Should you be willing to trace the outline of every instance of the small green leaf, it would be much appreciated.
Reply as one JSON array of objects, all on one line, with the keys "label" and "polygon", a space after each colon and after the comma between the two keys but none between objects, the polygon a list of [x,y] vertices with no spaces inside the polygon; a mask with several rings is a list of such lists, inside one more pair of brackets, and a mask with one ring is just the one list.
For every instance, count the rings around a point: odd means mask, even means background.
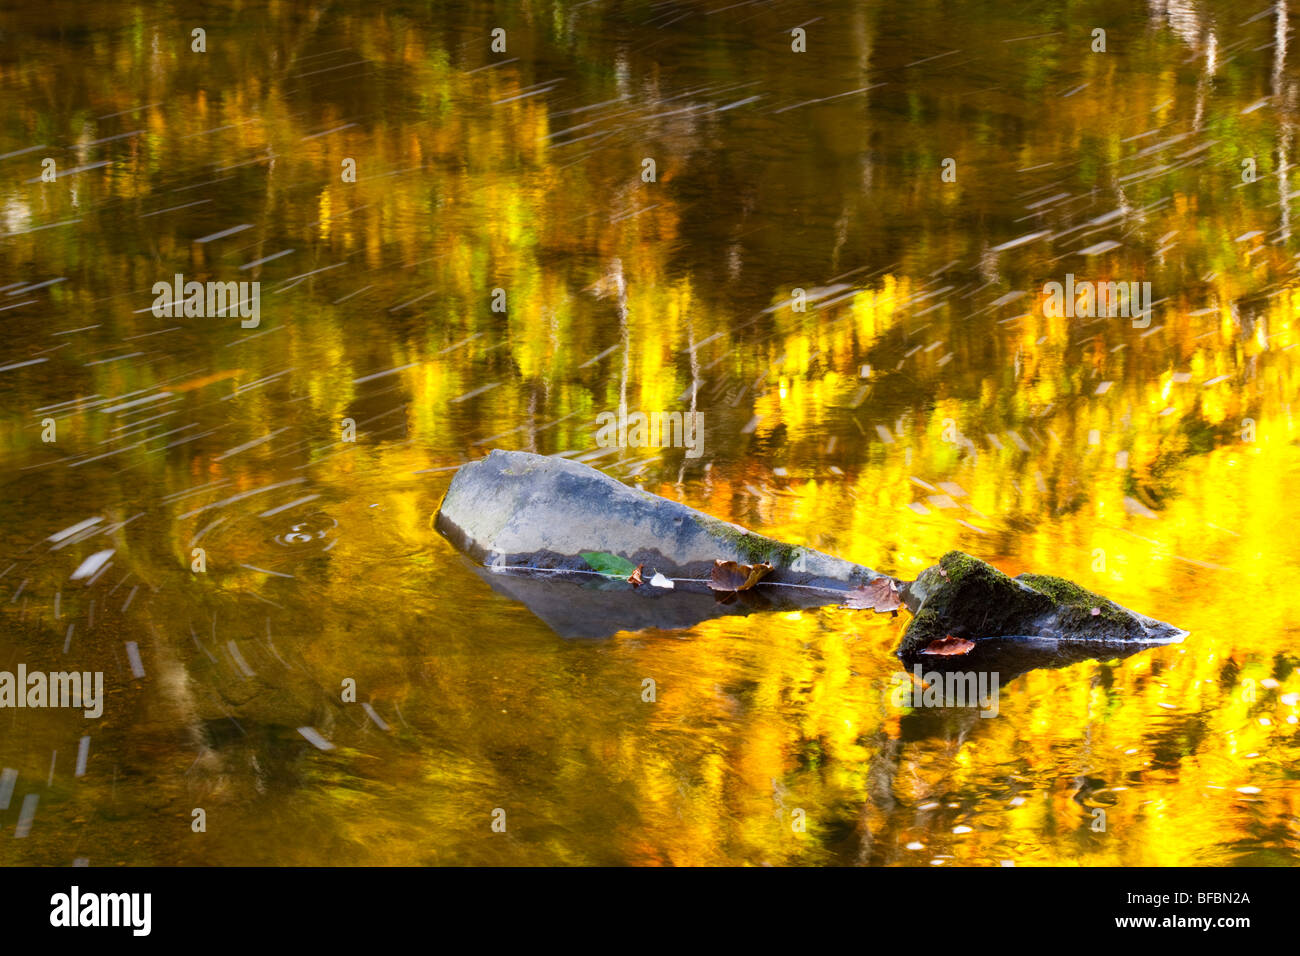
[{"label": "small green leaf", "polygon": [[637,565],[626,559],[613,554],[593,552],[582,552],[581,556],[592,569],[604,575],[626,579],[636,570]]}]

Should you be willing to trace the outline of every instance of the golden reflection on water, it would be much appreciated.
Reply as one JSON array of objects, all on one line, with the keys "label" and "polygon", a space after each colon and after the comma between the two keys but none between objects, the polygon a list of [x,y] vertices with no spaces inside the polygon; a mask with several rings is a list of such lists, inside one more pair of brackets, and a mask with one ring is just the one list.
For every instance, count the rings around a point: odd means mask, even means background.
[{"label": "golden reflection on water", "polygon": [[[0,826],[15,827],[21,795],[41,796],[30,837],[0,841],[0,863],[462,863],[1293,864],[1297,846],[1296,520],[1296,285],[1289,217],[1295,80],[1268,20],[1243,25],[1229,4],[1189,4],[1190,18],[1116,11],[1112,54],[1086,55],[1088,36],[1046,8],[1041,23],[1012,21],[992,3],[948,13],[878,4],[831,4],[842,32],[809,70],[788,62],[779,13],[661,26],[637,5],[524,5],[503,17],[519,60],[493,65],[476,5],[419,16],[358,7],[302,19],[282,5],[214,18],[201,60],[176,20],[124,2],[51,14],[96,30],[59,39],[30,17],[17,58],[0,63],[2,155],[44,143],[60,169],[109,164],[36,184],[43,150],[0,159],[0,296],[61,277],[13,302],[1,364],[46,360],[0,372],[0,446],[5,492],[0,667],[104,669],[110,694],[100,721],[61,711],[0,712],[0,764],[20,774]],[[732,520],[909,578],[956,546],[1008,570],[1058,573],[1192,633],[1184,644],[1022,675],[1001,690],[998,712],[899,710],[889,700],[905,620],[833,609],[719,618],[686,630],[567,642],[487,585],[429,526],[453,467],[494,447],[573,453],[595,452],[596,415],[624,403],[631,409],[703,411],[705,455],[627,448],[590,459],[613,475]],[[262,281],[262,325],[153,317],[151,286],[174,275]],[[1096,281],[1151,281],[1153,321],[1047,318],[1038,290],[1068,273]],[[90,587],[68,582],[80,560],[111,547],[113,565]],[[53,549],[47,537],[93,516],[93,536]],[[347,678],[388,729],[339,698]],[[81,735],[92,738],[85,776],[72,772]],[[147,676],[132,678],[126,642],[139,645]],[[305,725],[336,745],[320,753],[297,733]],[[957,183],[940,182],[940,160],[957,157]],[[644,156],[657,158],[657,182],[640,181]],[[1241,182],[1244,157],[1257,158],[1258,181]],[[193,547],[206,549],[207,572],[191,572]]]}]

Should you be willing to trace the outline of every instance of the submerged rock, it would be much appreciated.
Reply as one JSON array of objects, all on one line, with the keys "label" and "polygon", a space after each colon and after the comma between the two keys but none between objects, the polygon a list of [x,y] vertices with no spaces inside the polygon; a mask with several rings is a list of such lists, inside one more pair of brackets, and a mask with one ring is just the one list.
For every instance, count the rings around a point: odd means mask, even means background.
[{"label": "submerged rock", "polygon": [[499,569],[517,567],[541,569],[590,570],[582,552],[607,552],[646,566],[646,579],[654,569],[671,578],[707,579],[715,560],[771,564],[774,570],[763,580],[770,584],[796,584],[844,590],[882,577],[878,572],[809,548],[785,544],[662,497],[632,488],[586,465],[570,460],[521,452],[494,450],[485,458],[464,465],[456,473],[437,515],[436,529],[478,562]]},{"label": "submerged rock", "polygon": [[842,598],[831,592],[813,589],[765,586],[731,594],[720,594],[701,583],[677,582],[673,590],[646,585],[634,589],[625,582],[563,572],[525,573],[496,573],[478,566],[474,570],[495,591],[523,605],[558,635],[567,639],[604,639],[621,632],[688,629],[713,618],[798,610],[838,604]]},{"label": "submerged rock", "polygon": [[1130,610],[1065,579],[1049,575],[1024,573],[1014,578],[961,551],[950,551],[903,589],[903,602],[914,615],[896,653],[905,658],[916,656],[932,642],[950,636],[976,642],[1020,638],[1059,643],[1126,646],[1177,642],[1188,632]]}]

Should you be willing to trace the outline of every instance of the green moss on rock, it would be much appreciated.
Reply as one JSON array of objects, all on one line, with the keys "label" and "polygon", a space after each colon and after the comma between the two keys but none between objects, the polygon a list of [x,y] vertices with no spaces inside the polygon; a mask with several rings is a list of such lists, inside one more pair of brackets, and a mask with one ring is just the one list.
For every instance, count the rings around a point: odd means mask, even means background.
[{"label": "green moss on rock", "polygon": [[768,563],[776,567],[789,567],[798,559],[800,548],[733,526],[718,520],[708,529],[714,536],[727,542],[750,563]]},{"label": "green moss on rock", "polygon": [[1105,601],[1106,599],[1066,579],[1050,575],[1024,573],[1018,576],[1018,580],[1028,584],[1032,587],[1048,594],[1060,603],[1080,605],[1090,602]]},{"label": "green moss on rock", "polygon": [[907,653],[918,651],[932,640],[950,635],[971,640],[1012,633],[1021,620],[1047,612],[1053,603],[1051,598],[1019,582],[988,564],[960,551],[950,551],[941,557],[937,567],[924,571],[920,583],[925,597],[906,633],[900,651]]},{"label": "green moss on rock", "polygon": [[939,614],[933,610],[924,607],[914,616],[909,625],[904,639],[905,643],[910,640],[918,649],[925,646],[932,641],[944,637],[943,624]]},{"label": "green moss on rock", "polygon": [[982,574],[1010,579],[995,568],[963,552],[953,550],[946,553],[940,558],[939,566],[950,583],[960,584],[972,575]]},{"label": "green moss on rock", "polygon": [[1014,579],[988,564],[963,552],[951,551],[943,555],[936,566],[923,571],[911,589],[920,599],[898,651],[905,658],[917,653],[932,641],[950,635],[974,641],[1007,636],[1048,637],[1061,640],[1120,641],[1149,639],[1148,627],[1140,617],[1098,594],[1065,579],[1051,575],[1023,574]]},{"label": "green moss on rock", "polygon": [[[1089,630],[1093,631],[1125,626],[1131,619],[1131,613],[1103,596],[1057,576],[1025,573],[1015,579],[1051,596],[1058,606],[1058,618],[1063,628]],[[1099,614],[1092,613],[1095,608]]]}]

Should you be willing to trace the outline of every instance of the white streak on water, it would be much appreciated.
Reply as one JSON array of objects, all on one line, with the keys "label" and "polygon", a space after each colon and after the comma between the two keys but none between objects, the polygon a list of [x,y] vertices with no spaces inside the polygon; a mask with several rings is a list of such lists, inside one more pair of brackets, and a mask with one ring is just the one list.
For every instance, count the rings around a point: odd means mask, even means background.
[{"label": "white streak on water", "polygon": [[227,229],[216,232],[194,240],[195,244],[203,244],[241,232],[249,228],[252,228],[252,224],[242,224]]},{"label": "white streak on water", "polygon": [[249,497],[279,488],[305,482],[306,478],[300,477],[280,482],[243,492],[217,502],[203,506],[178,516],[178,520],[185,519],[211,509],[223,507]]},{"label": "white streak on water", "polygon": [[94,517],[85,520],[56,533],[48,537],[46,541],[57,542],[69,537],[94,525],[101,521],[103,517]]},{"label": "white streak on water", "polygon": [[[106,160],[79,166],[56,172],[55,177],[56,180],[65,176],[72,175],[110,165],[110,161]],[[42,178],[39,174],[38,176],[24,180],[24,184],[30,184],[42,182]]]},{"label": "white streak on water", "polygon": [[457,404],[487,392],[499,386],[502,383],[498,382],[489,384],[473,390],[451,399],[451,404]]},{"label": "white streak on water", "polygon": [[382,730],[386,731],[390,730],[390,726],[379,716],[373,707],[369,702],[362,702],[362,708],[376,725]]},{"label": "white streak on water", "polygon": [[328,741],[317,731],[313,728],[308,726],[298,727],[298,732],[307,740],[319,749],[323,751],[329,751],[335,749],[335,745]]},{"label": "white streak on water", "polygon": [[1000,252],[1026,244],[1050,235],[1050,231],[1041,231],[1028,234],[993,247],[992,246],[991,252]]},{"label": "white streak on water", "polygon": [[6,159],[17,156],[26,154],[47,148],[45,144],[34,146],[3,154],[0,154],[0,160]]},{"label": "white streak on water", "polygon": [[18,770],[7,767],[0,771],[0,810],[8,810],[18,777]]},{"label": "white streak on water", "polygon": [[294,579],[294,575],[273,571],[246,564],[240,564],[240,567],[242,567],[259,573],[286,578]]},{"label": "white streak on water", "polygon": [[29,285],[24,285],[7,293],[8,297],[29,292],[56,284],[67,280],[66,276],[53,279]]},{"label": "white streak on water", "polygon": [[32,793],[24,797],[18,821],[15,830],[15,838],[24,838],[29,835],[39,800],[39,794]]},{"label": "white streak on water", "polygon": [[405,370],[414,367],[422,363],[416,362],[410,364],[386,370],[357,378],[353,380],[353,384],[359,384],[389,375],[395,374]]},{"label": "white streak on water", "polygon": [[85,774],[88,757],[90,743],[90,739],[89,735],[84,735],[80,740],[74,776],[81,777]]},{"label": "white streak on water", "polygon": [[10,364],[4,366],[0,366],[0,372],[7,371],[19,368],[42,363],[48,361],[48,358],[39,358]]},{"label": "white streak on water", "polygon": [[172,396],[171,392],[164,391],[128,402],[104,408],[98,409],[105,414],[121,411],[136,406],[153,402]]},{"label": "white streak on water", "polygon": [[202,200],[170,207],[139,215],[137,218],[146,218],[198,205],[212,202],[214,200],[208,199]]},{"label": "white streak on water", "polygon": [[133,678],[138,679],[143,679],[146,675],[137,642],[131,641],[125,644],[126,651],[130,665]]},{"label": "white streak on water", "polygon": [[273,438],[288,429],[284,427],[267,434],[258,438],[225,451],[212,460],[219,461],[255,447]]},{"label": "white streak on water", "polygon": [[100,570],[114,553],[116,549],[109,549],[94,553],[83,561],[81,565],[72,573],[71,580],[79,580],[90,577]]},{"label": "white streak on water", "polygon": [[131,352],[131,355],[115,355],[109,359],[95,359],[94,362],[87,362],[85,367],[89,368],[93,365],[106,365],[110,362],[122,362],[123,359],[135,359],[142,355],[146,354],[146,352]]},{"label": "white streak on water", "polygon": [[1078,251],[1079,255],[1089,256],[1098,255],[1112,250],[1119,247],[1121,243],[1111,240],[1106,240]]},{"label": "white streak on water", "polygon": [[[349,123],[344,125],[303,137],[299,142],[306,142],[310,140],[322,137],[359,125],[355,123]],[[347,66],[370,62],[360,60],[358,64],[345,64],[340,67],[333,67],[328,69],[338,69]],[[312,75],[310,74],[301,74],[301,76]],[[322,71],[311,71],[314,72],[324,72]]]},{"label": "white streak on water", "polygon": [[227,646],[232,658],[245,676],[250,678],[255,676],[255,672],[248,664],[242,655],[235,641],[228,641]]},{"label": "white streak on water", "polygon": [[297,506],[310,502],[319,498],[320,494],[311,494],[297,499],[280,506],[270,509],[259,514],[259,517],[266,518],[290,509]]},{"label": "white streak on water", "polygon": [[240,266],[240,270],[247,270],[263,264],[294,253],[296,249],[287,249],[280,252],[253,261]]},{"label": "white streak on water", "polygon": [[82,220],[78,218],[54,223],[42,226],[38,226],[3,234],[0,234],[0,238],[8,238],[14,236],[72,224],[80,223]]}]

